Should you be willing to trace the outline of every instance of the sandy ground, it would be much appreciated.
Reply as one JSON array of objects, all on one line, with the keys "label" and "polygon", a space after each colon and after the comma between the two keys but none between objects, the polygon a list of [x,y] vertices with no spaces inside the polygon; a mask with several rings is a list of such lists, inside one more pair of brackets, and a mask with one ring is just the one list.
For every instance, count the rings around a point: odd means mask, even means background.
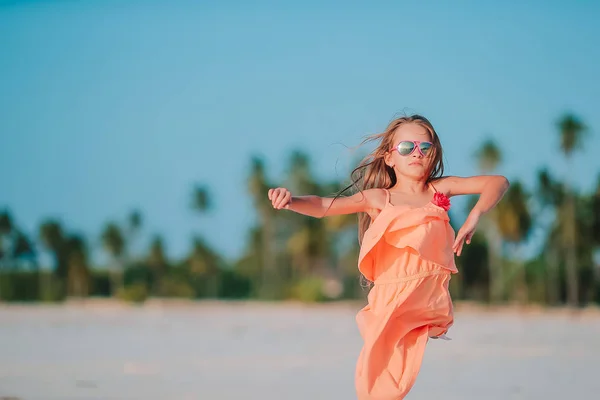
[{"label": "sandy ground", "polygon": [[[13,397],[24,400],[117,399],[239,399],[258,400],[355,399],[353,384],[354,364],[362,343],[353,320],[360,303],[308,306],[289,304],[201,302],[152,302],[140,307],[93,301],[59,306],[24,305],[0,305],[0,399]],[[600,397],[599,363],[600,359],[600,311],[588,310],[582,312],[502,309],[494,310],[458,305],[451,341],[431,341],[416,386],[407,399],[415,400],[578,399],[591,399]]]}]

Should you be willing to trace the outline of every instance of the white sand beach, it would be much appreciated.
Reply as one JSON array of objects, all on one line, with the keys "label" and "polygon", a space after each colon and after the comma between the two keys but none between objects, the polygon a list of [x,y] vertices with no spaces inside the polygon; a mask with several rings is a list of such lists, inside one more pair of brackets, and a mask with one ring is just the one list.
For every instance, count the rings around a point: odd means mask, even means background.
[{"label": "white sand beach", "polygon": [[[142,307],[90,301],[82,304],[70,303],[60,306],[30,305],[0,305],[0,397],[27,400],[198,399],[215,400],[238,399],[259,400],[354,399],[353,379],[354,363],[362,344],[353,318],[361,304],[314,305],[226,302],[170,303],[150,302]],[[559,400],[570,398],[594,399],[600,394],[597,364],[600,359],[600,313],[594,310],[580,312],[531,310],[527,311],[503,310],[495,311],[458,306],[455,324],[450,333],[451,341],[431,341],[416,385],[408,399],[483,400],[530,399]]]}]

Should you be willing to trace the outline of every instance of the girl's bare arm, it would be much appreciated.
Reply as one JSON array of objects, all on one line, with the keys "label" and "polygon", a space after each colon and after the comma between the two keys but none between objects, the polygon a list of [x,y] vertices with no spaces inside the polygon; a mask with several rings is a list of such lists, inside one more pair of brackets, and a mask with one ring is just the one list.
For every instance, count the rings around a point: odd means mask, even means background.
[{"label": "girl's bare arm", "polygon": [[385,204],[385,192],[381,189],[368,189],[350,196],[345,197],[341,196],[336,198],[322,197],[314,195],[294,196],[285,188],[269,189],[269,198],[272,202],[274,208],[279,209],[287,209],[305,215],[317,218],[336,215],[349,214],[364,212],[370,213],[374,209],[382,209]]}]

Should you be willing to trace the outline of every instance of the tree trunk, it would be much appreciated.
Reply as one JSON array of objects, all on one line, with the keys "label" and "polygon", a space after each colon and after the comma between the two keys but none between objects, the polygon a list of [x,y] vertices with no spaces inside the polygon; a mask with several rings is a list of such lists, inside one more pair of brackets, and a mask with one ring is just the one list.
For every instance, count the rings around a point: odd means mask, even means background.
[{"label": "tree trunk", "polygon": [[124,284],[123,269],[124,261],[122,257],[116,257],[113,261],[114,263],[112,267],[112,270],[110,274],[111,278],[111,288],[112,296],[115,296],[124,289]]},{"label": "tree trunk", "polygon": [[558,255],[556,249],[553,247],[548,250],[546,254],[546,263],[547,281],[546,285],[547,300],[548,304],[553,306],[558,304],[560,300],[560,292],[558,268]]},{"label": "tree trunk", "polygon": [[276,294],[276,277],[275,264],[271,245],[273,238],[272,231],[273,233],[273,220],[265,211],[262,218],[263,222],[261,243],[262,247],[262,278],[260,291],[261,297],[269,299],[274,299]]},{"label": "tree trunk", "polygon": [[593,253],[592,260],[594,272],[593,300],[591,300],[600,303],[600,248],[597,248]]},{"label": "tree trunk", "polygon": [[118,269],[116,269],[112,271],[111,276],[111,288],[112,296],[116,296],[123,288],[123,279],[121,271]]},{"label": "tree trunk", "polygon": [[500,256],[502,243],[500,235],[495,226],[490,223],[487,224],[486,235],[488,239],[488,258],[490,278],[490,301],[493,303],[501,303],[504,299],[504,276]]},{"label": "tree trunk", "polygon": [[529,299],[529,288],[527,282],[525,263],[522,256],[523,247],[517,243],[514,248],[514,253],[517,257],[518,269],[516,279],[516,292],[514,298],[517,303],[524,305],[528,303]]},{"label": "tree trunk", "polygon": [[566,207],[565,229],[566,259],[567,289],[567,301],[569,306],[576,307],[579,303],[579,294],[578,269],[576,249],[577,242],[576,233],[575,208],[573,195],[569,192],[565,203]]}]

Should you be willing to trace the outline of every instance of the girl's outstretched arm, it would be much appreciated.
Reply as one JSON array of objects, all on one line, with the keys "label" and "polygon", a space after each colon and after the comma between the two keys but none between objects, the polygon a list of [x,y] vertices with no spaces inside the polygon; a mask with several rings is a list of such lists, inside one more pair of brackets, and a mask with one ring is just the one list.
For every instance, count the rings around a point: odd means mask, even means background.
[{"label": "girl's outstretched arm", "polygon": [[479,200],[472,211],[481,215],[486,213],[492,209],[503,197],[509,186],[509,182],[506,177],[499,175],[481,175],[470,177],[459,177],[451,176],[440,179],[438,189],[444,192],[449,196],[472,194],[480,194]]},{"label": "girl's outstretched arm", "polygon": [[463,177],[455,177],[453,176],[442,178],[435,185],[438,190],[450,196],[469,194],[479,194],[479,200],[469,214],[465,222],[458,232],[453,247],[454,252],[458,255],[460,255],[465,242],[469,244],[474,233],[480,217],[495,207],[502,198],[508,189],[509,185],[509,181],[504,176],[496,175],[481,175],[483,176]]},{"label": "girl's outstretched arm", "polygon": [[385,193],[383,189],[368,189],[347,197],[330,198],[313,195],[299,196],[292,196],[288,189],[282,188],[277,188],[268,190],[268,197],[275,209],[285,209],[316,218],[321,218],[327,216],[365,212],[369,213],[374,209],[382,209],[385,204]]}]

